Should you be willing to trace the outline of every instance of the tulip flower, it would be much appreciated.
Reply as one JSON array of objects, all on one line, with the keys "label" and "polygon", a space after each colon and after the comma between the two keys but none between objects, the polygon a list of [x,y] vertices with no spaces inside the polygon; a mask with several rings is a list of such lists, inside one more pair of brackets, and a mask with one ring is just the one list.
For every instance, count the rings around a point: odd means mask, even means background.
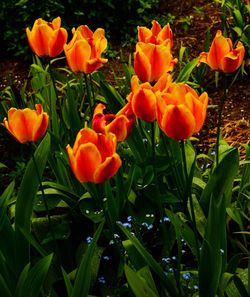
[{"label": "tulip flower", "polygon": [[85,182],[102,183],[116,174],[121,165],[121,160],[119,156],[116,152],[116,146],[117,142],[116,137],[113,133],[101,134],[103,133],[97,133],[93,130],[89,128],[84,128],[79,131],[72,149],[68,144],[66,148],[69,158],[71,168],[76,178],[81,182]]},{"label": "tulip flower", "polygon": [[100,103],[95,107],[92,124],[92,128],[97,132],[102,133],[107,133],[111,132],[116,135],[117,139],[118,142],[123,141],[128,138],[128,137],[132,131],[132,127],[135,120],[135,116],[131,108],[130,103],[128,103],[116,114],[104,114],[104,112],[106,108],[106,106]]},{"label": "tulip flower", "polygon": [[162,44],[167,45],[167,43],[171,43],[170,44],[171,49],[173,45],[173,36],[172,31],[169,24],[166,25],[162,28],[160,24],[157,21],[153,20],[151,29],[144,27],[137,26],[138,32],[138,41],[140,42],[147,43],[151,43],[159,45]]},{"label": "tulip flower", "polygon": [[128,96],[128,100],[131,104],[132,111],[137,117],[147,122],[153,122],[156,118],[156,92],[159,91],[163,92],[170,84],[172,79],[170,74],[165,74],[158,80],[154,86],[147,82],[140,84],[139,79],[135,74],[131,80],[131,92]]},{"label": "tulip flower", "polygon": [[200,55],[200,62],[205,63],[210,66],[212,70],[216,70],[221,71],[225,73],[232,73],[241,66],[244,56],[245,51],[244,47],[241,42],[238,42],[234,50],[231,39],[223,37],[222,33],[219,29],[211,45],[210,49],[208,53],[202,52]]},{"label": "tulip flower", "polygon": [[174,66],[177,62],[177,59],[173,59],[170,48],[169,43],[167,46],[163,45],[159,45],[148,43],[138,42],[136,46],[136,52],[134,58],[134,67],[135,73],[139,78],[143,82],[154,82],[158,80],[162,75],[168,72],[173,70]]},{"label": "tulip flower", "polygon": [[3,124],[9,132],[17,141],[21,143],[32,142],[38,141],[45,133],[48,125],[48,116],[46,112],[43,112],[43,108],[41,104],[36,104],[35,106],[36,110],[32,110],[28,108],[22,109],[10,108],[8,112],[8,121],[5,117]]},{"label": "tulip flower", "polygon": [[72,30],[73,36],[72,40],[64,46],[65,55],[69,66],[73,72],[82,72],[88,74],[100,68],[103,64],[107,62],[108,60],[101,57],[101,55],[107,46],[107,40],[105,37],[105,33],[103,29],[99,28],[93,33],[89,28],[89,27],[85,25]]},{"label": "tulip flower", "polygon": [[58,56],[62,52],[68,36],[67,31],[63,28],[61,28],[61,18],[57,17],[51,22],[47,22],[40,18],[35,21],[32,30],[26,27],[26,33],[30,47],[35,54],[40,57],[48,56],[52,58]]},{"label": "tulip flower", "polygon": [[208,101],[208,96],[206,92],[202,93],[199,97],[194,89],[185,84],[179,83],[173,83],[163,92],[157,92],[157,119],[159,126],[164,132],[167,136],[173,139],[178,140],[183,140],[188,138],[195,133],[199,132],[204,122],[206,116],[206,112]]}]

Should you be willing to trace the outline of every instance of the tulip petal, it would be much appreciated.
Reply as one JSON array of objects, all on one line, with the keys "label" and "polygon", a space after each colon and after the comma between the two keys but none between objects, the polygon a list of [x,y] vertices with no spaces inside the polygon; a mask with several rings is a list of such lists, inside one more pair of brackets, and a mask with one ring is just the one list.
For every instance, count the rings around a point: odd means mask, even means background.
[{"label": "tulip petal", "polygon": [[189,138],[193,133],[195,129],[195,119],[193,115],[189,109],[183,105],[179,105],[177,106],[173,105],[169,105],[166,109],[164,115],[162,119],[162,127],[163,131],[167,134],[167,136],[176,140],[183,140]]},{"label": "tulip petal", "polygon": [[98,136],[96,132],[93,130],[89,128],[84,128],[80,130],[77,135],[76,138],[73,148],[73,152],[75,155],[78,149],[81,144],[85,144],[89,142],[96,144],[97,144],[98,140]]},{"label": "tulip petal", "polygon": [[151,122],[155,120],[156,116],[156,98],[154,93],[150,90],[142,88],[140,88],[140,89],[133,97],[131,103],[132,109],[134,113],[138,118],[142,119],[147,122]]},{"label": "tulip petal", "polygon": [[115,153],[112,157],[108,157],[97,169],[94,175],[94,182],[97,183],[102,183],[108,179],[112,177],[116,174],[122,163],[120,158],[118,154]]},{"label": "tulip petal", "polygon": [[48,123],[48,115],[45,113],[42,114],[38,116],[35,124],[33,128],[32,139],[32,141],[36,141],[40,139],[45,133],[47,129]]},{"label": "tulip petal", "polygon": [[134,61],[134,68],[135,72],[140,80],[143,82],[150,81],[151,77],[151,65],[149,60],[147,56],[141,51],[137,51],[135,54]]},{"label": "tulip petal", "polygon": [[34,27],[31,32],[28,36],[28,40],[30,44],[32,49],[34,50],[35,54],[41,57],[41,56],[45,56],[49,55],[49,41],[50,37],[53,33],[53,29],[51,28],[46,24],[42,24],[42,25]]},{"label": "tulip petal", "polygon": [[145,27],[141,27],[139,26],[137,27],[138,33],[138,38],[139,42],[147,42],[148,38],[150,38],[152,34],[151,30]]},{"label": "tulip petal", "polygon": [[94,182],[94,174],[98,166],[100,166],[101,162],[101,157],[100,153],[97,148],[93,143],[87,143],[85,144],[81,144],[78,149],[75,155],[73,155],[73,150],[71,150],[69,146],[67,146],[67,150],[69,157],[72,170],[78,180],[83,183],[84,182]]},{"label": "tulip petal", "polygon": [[115,153],[116,149],[117,141],[116,136],[112,133],[103,134],[99,133],[98,136],[97,144],[96,144],[99,151],[101,155],[102,161],[103,162],[107,157],[111,156]]},{"label": "tulip petal", "polygon": [[63,50],[64,44],[66,43],[67,39],[67,31],[63,28],[60,29],[55,31],[54,31],[50,38],[49,43],[49,56],[51,57],[55,57],[59,55]]},{"label": "tulip petal", "polygon": [[124,115],[119,115],[121,116],[116,117],[110,124],[106,126],[106,131],[115,134],[118,142],[125,140],[127,137],[127,126],[129,122],[128,118]]}]

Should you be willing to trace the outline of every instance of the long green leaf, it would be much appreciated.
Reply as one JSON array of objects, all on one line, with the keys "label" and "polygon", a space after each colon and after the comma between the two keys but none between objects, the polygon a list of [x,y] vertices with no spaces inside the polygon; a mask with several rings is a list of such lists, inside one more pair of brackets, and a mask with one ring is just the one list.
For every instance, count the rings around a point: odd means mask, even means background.
[{"label": "long green leaf", "polygon": [[98,227],[98,228],[94,235],[93,239],[86,252],[82,259],[78,269],[71,297],[87,297],[88,295],[90,285],[91,277],[91,270],[90,268],[93,256],[95,249],[95,247],[100,236],[103,228],[104,222],[102,222]]},{"label": "long green leaf", "polygon": [[42,286],[47,275],[53,256],[53,254],[49,254],[51,255],[46,256],[36,263],[34,267],[26,274],[27,276],[25,281],[23,282],[23,286],[19,289],[17,297],[36,297],[40,296]]},{"label": "long green leaf", "polygon": [[210,198],[213,196],[217,201],[217,203],[224,197],[226,200],[225,206],[228,207],[230,203],[231,196],[233,183],[235,177],[238,172],[239,164],[239,159],[238,150],[231,148],[225,152],[223,158],[215,169],[210,178],[201,196],[200,200],[200,204],[205,214],[208,214],[208,211],[210,202]]},{"label": "long green leaf", "polygon": [[150,287],[146,280],[140,276],[132,269],[129,266],[125,264],[125,269],[124,267],[126,277],[129,285],[131,288],[136,297],[140,297],[144,296],[151,297],[156,297],[158,296]]},{"label": "long green leaf", "polygon": [[4,279],[0,273],[0,296],[7,297],[13,297],[10,290],[9,289]]},{"label": "long green leaf", "polygon": [[41,177],[45,167],[50,149],[50,137],[48,133],[42,141],[38,147],[35,152],[34,157],[36,161],[38,172],[40,176],[38,179],[35,165],[32,159],[29,162],[22,180],[20,188],[18,192],[16,204],[15,219],[16,246],[17,252],[17,271],[21,272],[24,267],[29,261],[29,248],[30,244],[25,238],[19,228],[23,228],[25,231],[30,232],[31,221],[31,217],[32,213],[34,200],[39,186],[39,180]]},{"label": "long green leaf", "polygon": [[197,65],[199,61],[199,58],[196,58],[194,59],[185,65],[185,66],[179,74],[176,80],[178,82],[187,82],[193,70]]},{"label": "long green leaf", "polygon": [[124,227],[120,224],[118,224],[118,225],[126,236],[130,239],[133,244],[138,251],[144,259],[148,265],[149,265],[162,281],[170,296],[178,296],[177,289],[174,283],[173,283],[169,280],[164,272],[160,266],[155,260],[150,253],[146,251],[146,250],[139,240],[134,236]]}]

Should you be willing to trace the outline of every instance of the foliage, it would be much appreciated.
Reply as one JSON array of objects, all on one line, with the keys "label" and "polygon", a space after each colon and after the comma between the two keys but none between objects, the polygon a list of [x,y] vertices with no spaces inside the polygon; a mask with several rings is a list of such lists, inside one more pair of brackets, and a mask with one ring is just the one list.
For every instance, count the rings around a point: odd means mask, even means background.
[{"label": "foliage", "polygon": [[21,0],[19,1],[12,0],[8,1],[1,1],[0,18],[1,33],[0,37],[3,41],[2,48],[4,48],[2,55],[8,53],[12,55],[25,57],[28,50],[28,46],[26,40],[25,28],[33,26],[34,19],[42,18],[45,20],[49,20],[59,16],[62,18],[64,27],[70,31],[73,27],[77,27],[83,23],[88,25],[93,28],[102,27],[107,32],[107,36],[112,38],[114,43],[120,44],[122,40],[131,40],[135,34],[137,25],[146,25],[158,11],[159,0],[152,0],[148,1],[140,0],[131,0],[127,1],[117,0],[103,0],[99,1],[79,0],[62,1],[52,0],[42,2],[38,0]]},{"label": "foliage", "polygon": [[[74,73],[62,63],[66,61],[60,57],[50,61],[34,56],[29,78],[17,99],[9,86],[1,92],[0,111],[1,123],[11,106],[16,108],[33,107],[37,103],[42,103],[45,111],[49,114],[50,121],[47,133],[39,143],[19,144],[16,154],[21,162],[26,162],[27,166],[18,165],[16,174],[11,174],[9,183],[0,198],[0,296],[12,297],[61,296],[77,297],[92,296],[169,296],[208,296],[249,296],[249,264],[248,237],[250,186],[250,145],[245,145],[245,157],[240,161],[238,149],[230,146],[221,138],[208,153],[197,154],[196,145],[198,138],[191,138],[185,141],[177,141],[166,136],[154,122],[150,124],[137,118],[129,139],[118,143],[117,152],[122,158],[122,165],[115,176],[101,184],[78,182],[72,172],[66,150],[67,144],[73,145],[78,131],[83,127],[91,125],[93,103],[104,103],[113,115],[126,104],[126,97],[131,90],[130,81],[134,71],[130,63],[123,63],[122,78],[115,76],[115,83],[111,84],[100,70],[90,74]],[[189,60],[185,48],[181,47],[179,55],[180,66],[174,69],[173,80],[191,85],[198,91],[203,91],[207,83],[204,69],[197,68],[198,58]],[[149,2],[140,1],[142,12],[148,9]],[[28,1],[20,1],[18,5],[26,5]],[[129,1],[126,5],[132,9],[133,3]],[[234,74],[226,78],[234,81]],[[0,162],[0,171],[6,166]],[[218,148],[218,159],[214,154]],[[95,10],[95,17],[100,13]],[[12,136],[5,134],[6,139]],[[24,150],[26,155],[20,153]]]}]

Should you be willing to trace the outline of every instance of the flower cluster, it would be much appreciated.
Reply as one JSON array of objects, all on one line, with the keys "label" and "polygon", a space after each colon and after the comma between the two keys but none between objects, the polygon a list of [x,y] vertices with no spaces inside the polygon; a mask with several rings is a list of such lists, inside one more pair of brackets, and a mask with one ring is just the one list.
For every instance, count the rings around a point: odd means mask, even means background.
[{"label": "flower cluster", "polygon": [[[186,140],[195,133],[199,132],[205,120],[208,101],[208,94],[205,92],[200,95],[187,84],[174,82],[171,73],[178,60],[172,56],[173,34],[169,24],[163,27],[156,21],[152,21],[152,28],[138,27],[138,37],[134,57],[134,74],[131,79],[131,91],[127,98],[127,102],[123,108],[115,114],[111,113],[105,113],[107,107],[101,103],[97,104],[93,113],[92,128],[82,128],[77,135],[72,149],[69,144],[66,149],[68,154],[71,168],[76,178],[81,182],[101,183],[115,175],[121,165],[121,160],[116,151],[117,142],[125,141],[129,136],[136,118],[149,122],[157,121],[160,128],[167,136],[176,140]],[[61,20],[58,16],[51,23],[40,19],[36,20],[32,29],[26,28],[28,41],[33,52],[40,57],[55,57],[64,51],[69,67],[74,73],[81,72],[85,74],[91,74],[109,61],[101,56],[107,46],[104,29],[98,28],[94,33],[88,26],[84,25],[72,30],[73,37],[67,45],[67,31],[61,27]],[[41,104],[36,104],[36,111],[28,109],[20,110],[11,107],[8,114],[8,120],[4,119],[4,125],[13,136],[21,143],[38,140],[45,134],[48,124],[48,115],[44,112]],[[218,30],[208,53],[201,53],[199,61],[207,64],[214,70],[218,70],[227,73],[235,71],[241,65],[244,55],[244,46],[239,42],[234,50],[231,40],[222,36],[222,32]]]}]

